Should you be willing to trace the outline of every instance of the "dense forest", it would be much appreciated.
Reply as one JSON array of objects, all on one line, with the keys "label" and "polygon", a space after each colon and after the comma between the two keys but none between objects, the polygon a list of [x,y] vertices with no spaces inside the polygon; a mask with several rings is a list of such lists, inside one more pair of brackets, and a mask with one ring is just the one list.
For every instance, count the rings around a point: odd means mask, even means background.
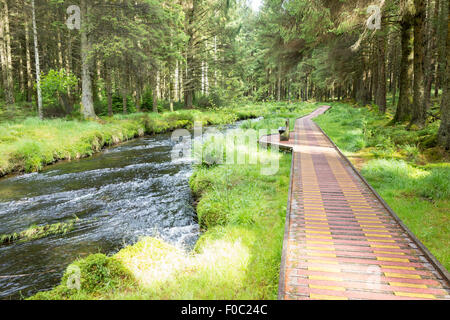
[{"label": "dense forest", "polygon": [[[385,113],[389,105],[395,108],[394,122],[409,122],[409,129],[421,128],[431,121],[441,120],[438,142],[446,148],[450,148],[449,73],[450,63],[449,2],[444,0],[388,0],[378,1],[356,0],[335,1],[323,0],[264,0],[259,10],[253,10],[247,0],[100,0],[96,1],[34,0],[1,0],[0,33],[1,78],[1,98],[6,109],[13,113],[16,106],[30,106],[42,118],[77,114],[90,119],[113,114],[215,106],[221,106],[234,99],[243,98],[261,101],[274,100],[331,100],[352,99],[362,105],[375,104]],[[370,4],[380,7],[380,28],[371,28],[370,23]]]}]

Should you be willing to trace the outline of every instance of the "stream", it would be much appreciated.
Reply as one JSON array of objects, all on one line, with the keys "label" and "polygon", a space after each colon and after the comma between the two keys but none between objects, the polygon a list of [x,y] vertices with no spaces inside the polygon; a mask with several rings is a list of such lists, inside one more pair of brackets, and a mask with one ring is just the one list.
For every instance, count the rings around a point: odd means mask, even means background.
[{"label": "stream", "polygon": [[[23,231],[33,225],[43,225],[69,221],[78,217],[73,230],[64,235],[55,235],[32,241],[0,246],[0,299],[18,299],[30,296],[40,291],[48,290],[58,285],[66,267],[78,258],[94,253],[113,254],[125,246],[134,243],[142,236],[157,236],[175,245],[185,248],[193,247],[198,238],[200,232],[192,202],[192,197],[188,182],[193,169],[190,160],[171,162],[172,143],[170,134],[162,134],[134,140],[105,150],[89,158],[70,162],[61,162],[46,168],[41,172],[0,179],[0,235]],[[235,128],[239,123],[226,128]]]}]

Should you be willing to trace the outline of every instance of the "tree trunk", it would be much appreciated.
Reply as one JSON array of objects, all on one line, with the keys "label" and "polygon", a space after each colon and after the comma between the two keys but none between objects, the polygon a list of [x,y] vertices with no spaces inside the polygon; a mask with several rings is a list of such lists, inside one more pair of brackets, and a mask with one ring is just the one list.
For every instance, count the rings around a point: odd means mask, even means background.
[{"label": "tree trunk", "polygon": [[57,38],[58,56],[58,60],[59,70],[60,70],[64,69],[63,56],[62,49],[61,32],[59,28],[57,34]]},{"label": "tree trunk", "polygon": [[[441,124],[438,135],[438,140],[439,144],[447,150],[450,150],[450,15],[447,21],[447,27],[446,54],[446,69],[445,78],[443,82],[443,93],[441,105]],[[450,1],[447,5],[449,7],[448,12],[450,14]]]},{"label": "tree trunk", "polygon": [[280,62],[278,67],[277,84],[277,101],[281,101],[281,83],[282,83],[281,79],[282,71],[281,67],[281,63]]},{"label": "tree trunk", "polygon": [[90,56],[91,48],[91,44],[89,32],[89,24],[88,20],[89,10],[88,0],[81,0],[82,25],[81,30],[81,64],[82,92],[81,111],[85,119],[97,118],[94,108],[92,89],[91,67],[92,63],[92,59]]},{"label": "tree trunk", "polygon": [[112,89],[111,70],[110,71],[106,65],[105,66],[105,86],[107,97],[108,116],[112,117],[113,116],[112,101]]},{"label": "tree trunk", "polygon": [[392,97],[393,95],[392,101],[392,105],[395,106],[396,104],[396,99],[398,83],[399,76],[398,73],[398,61],[397,57],[398,53],[398,47],[399,46],[395,45],[393,53],[392,69]]},{"label": "tree trunk", "polygon": [[37,28],[36,21],[35,6],[35,2],[36,1],[32,0],[32,11],[33,29],[34,41],[35,59],[36,77],[37,97],[38,113],[39,117],[42,121],[43,118],[42,101],[42,93],[40,79],[40,69],[39,52],[38,45]]},{"label": "tree trunk", "polygon": [[29,28],[28,21],[25,21],[25,37],[26,45],[25,49],[26,53],[26,59],[27,79],[27,90],[26,99],[27,103],[32,101],[33,89],[33,79],[31,63],[31,52],[30,47]]},{"label": "tree trunk", "polygon": [[380,108],[380,112],[385,113],[386,111],[386,53],[386,44],[385,37],[381,34],[378,38],[378,71],[377,82],[376,99],[376,103]]},{"label": "tree trunk", "polygon": [[121,88],[122,100],[122,104],[123,114],[127,114],[128,113],[127,104],[127,100],[128,86],[127,88],[128,78],[126,72],[122,77],[122,84]]},{"label": "tree trunk", "polygon": [[309,76],[307,72],[305,82],[306,87],[305,89],[304,96],[305,101],[308,101],[309,99],[309,93],[308,95],[309,87]]},{"label": "tree trunk", "polygon": [[[187,55],[186,64],[186,76],[184,82],[184,100],[185,108],[189,109],[193,108],[194,81],[193,68],[192,63],[193,65],[193,57],[189,54]],[[187,49],[190,50],[192,49]]]},{"label": "tree trunk", "polygon": [[426,110],[429,110],[431,106],[431,95],[432,85],[435,78],[434,69],[435,69],[437,48],[436,43],[437,42],[436,35],[436,29],[437,25],[432,21],[436,21],[439,14],[439,0],[436,0],[435,2],[434,11],[431,5],[433,2],[429,2],[427,13],[427,49],[424,68],[425,72],[425,88],[424,101]]},{"label": "tree trunk", "polygon": [[25,77],[23,63],[23,50],[22,41],[20,40],[18,41],[19,47],[19,59],[18,63],[19,71],[19,76],[20,92],[22,96],[25,92]]},{"label": "tree trunk", "polygon": [[122,100],[123,114],[127,114],[128,113],[127,108],[127,95],[125,90],[123,90],[122,93]]},{"label": "tree trunk", "polygon": [[5,100],[7,105],[11,105],[15,103],[14,92],[13,68],[12,65],[11,42],[9,23],[9,14],[8,5],[6,0],[0,0],[1,7],[0,18],[0,52],[1,58],[3,79],[5,94]]},{"label": "tree trunk", "polygon": [[401,24],[401,60],[399,81],[400,85],[400,92],[398,104],[394,120],[396,122],[401,122],[405,121],[410,117],[410,113],[412,101],[411,96],[412,96],[411,85],[413,74],[413,60],[412,41],[413,37],[411,19],[410,15],[406,14],[403,18]]},{"label": "tree trunk", "polygon": [[414,0],[415,7],[414,26],[414,70],[413,93],[413,104],[412,117],[410,125],[416,125],[420,127],[424,126],[426,119],[426,110],[424,102],[424,74],[423,70],[424,62],[424,31],[426,7],[426,0]]},{"label": "tree trunk", "polygon": [[179,102],[180,100],[179,80],[179,62],[177,59],[176,63],[176,67],[174,73],[174,98],[176,102]]},{"label": "tree trunk", "polygon": [[138,80],[136,91],[136,108],[138,113],[141,113],[141,85],[139,81]]},{"label": "tree trunk", "polygon": [[152,97],[153,99],[152,104],[152,108],[154,113],[158,113],[158,100],[157,89],[158,85],[157,83],[157,79],[154,78],[153,81],[153,92]]},{"label": "tree trunk", "polygon": [[438,97],[440,87],[443,87],[443,83],[445,79],[446,67],[446,46],[448,17],[449,10],[447,1],[441,0],[440,3],[440,10],[438,21],[437,30],[437,37],[438,55],[436,69],[435,97]]}]

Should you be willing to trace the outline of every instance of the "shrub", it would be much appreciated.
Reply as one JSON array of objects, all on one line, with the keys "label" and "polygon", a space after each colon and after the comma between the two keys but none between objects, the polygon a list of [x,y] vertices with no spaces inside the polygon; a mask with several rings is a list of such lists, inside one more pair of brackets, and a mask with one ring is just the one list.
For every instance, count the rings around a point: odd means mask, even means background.
[{"label": "shrub", "polygon": [[48,73],[42,75],[41,84],[44,108],[45,115],[65,115],[70,114],[73,110],[73,104],[69,97],[68,92],[73,91],[78,81],[75,75],[72,74],[63,69],[59,70],[50,69]]}]

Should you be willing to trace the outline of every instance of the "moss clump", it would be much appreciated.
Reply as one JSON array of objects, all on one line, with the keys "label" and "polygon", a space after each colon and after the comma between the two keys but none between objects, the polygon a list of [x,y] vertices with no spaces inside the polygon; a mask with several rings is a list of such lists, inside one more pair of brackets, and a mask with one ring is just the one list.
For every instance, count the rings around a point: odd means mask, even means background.
[{"label": "moss clump", "polygon": [[60,285],[51,291],[39,293],[31,298],[33,300],[49,300],[72,299],[95,299],[107,294],[122,290],[124,288],[131,288],[134,283],[134,279],[132,275],[123,265],[119,260],[113,257],[108,257],[103,254],[93,254],[84,259],[80,259],[72,264],[67,268]]},{"label": "moss clump", "polygon": [[[129,284],[132,279],[130,272],[116,259],[113,257],[108,257],[103,254],[96,254],[88,256],[86,259],[79,260],[72,265],[79,268],[81,272],[80,285],[81,285],[80,289],[84,292],[90,294],[100,293],[119,289],[124,283]],[[68,282],[68,278],[72,275],[70,273],[66,273],[62,280],[63,284]]]},{"label": "moss clump", "polygon": [[52,235],[61,234],[65,234],[73,230],[75,224],[77,220],[73,220],[67,223],[58,223],[49,225],[37,226],[32,226],[26,230],[22,231],[22,232],[4,235],[0,235],[0,245],[4,245],[11,244],[15,242],[24,242],[31,241],[43,238]]}]

